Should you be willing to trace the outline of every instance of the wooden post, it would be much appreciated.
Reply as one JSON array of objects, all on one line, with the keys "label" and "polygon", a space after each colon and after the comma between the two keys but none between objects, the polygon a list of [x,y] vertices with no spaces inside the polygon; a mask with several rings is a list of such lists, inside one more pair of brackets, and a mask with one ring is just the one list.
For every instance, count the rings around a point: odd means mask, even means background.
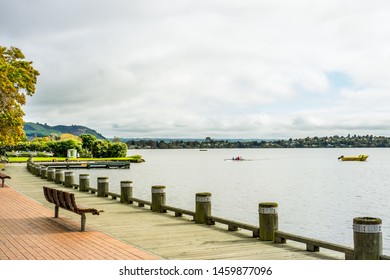
[{"label": "wooden post", "polygon": [[109,178],[107,177],[98,177],[97,180],[98,185],[97,188],[97,196],[100,197],[106,197],[109,196],[105,193],[109,191]]},{"label": "wooden post", "polygon": [[166,210],[162,210],[161,206],[166,204],[166,197],[165,190],[165,186],[157,185],[156,186],[152,186],[151,190],[152,194],[152,201],[151,210],[154,212],[158,212],[162,213],[166,212]]},{"label": "wooden post", "polygon": [[128,203],[132,204],[134,202],[130,200],[132,199],[133,193],[132,181],[121,181],[120,183],[121,191],[121,195],[120,202],[123,203]]},{"label": "wooden post", "polygon": [[75,173],[72,171],[66,171],[65,174],[65,179],[64,183],[65,187],[70,188],[72,188],[74,185],[74,181]]},{"label": "wooden post", "polygon": [[[40,176],[40,166],[41,165],[35,164],[34,173],[35,176]],[[37,175],[38,173],[39,175]]]},{"label": "wooden post", "polygon": [[36,165],[33,163],[32,163],[31,168],[31,172],[34,176],[36,173]]},{"label": "wooden post", "polygon": [[278,229],[278,212],[277,210],[278,204],[273,202],[262,202],[264,203],[259,203],[259,218],[260,236],[260,240],[263,241],[274,241],[275,237],[274,238],[274,234]]},{"label": "wooden post", "polygon": [[42,176],[41,175],[41,166],[40,165],[36,165],[35,171],[35,175],[38,177]]},{"label": "wooden post", "polygon": [[58,184],[62,184],[62,183],[64,180],[64,171],[60,169],[57,169],[55,172],[55,183]]},{"label": "wooden post", "polygon": [[205,224],[209,224],[208,218],[211,216],[211,193],[207,192],[203,192],[201,193],[196,193],[196,202],[195,221],[196,223]]},{"label": "wooden post", "polygon": [[87,192],[88,190],[90,177],[89,174],[79,174],[79,191],[82,192]]},{"label": "wooden post", "polygon": [[53,168],[48,168],[47,173],[47,181],[54,181],[55,175],[55,169]]},{"label": "wooden post", "polygon": [[354,243],[354,247],[355,259],[360,260],[379,260],[383,252],[382,233],[381,229],[382,225],[382,220],[378,218],[366,217],[358,217],[353,219]]},{"label": "wooden post", "polygon": [[44,166],[41,167],[41,173],[40,171],[41,175],[40,173],[41,179],[46,179],[47,175],[47,172],[48,168]]}]

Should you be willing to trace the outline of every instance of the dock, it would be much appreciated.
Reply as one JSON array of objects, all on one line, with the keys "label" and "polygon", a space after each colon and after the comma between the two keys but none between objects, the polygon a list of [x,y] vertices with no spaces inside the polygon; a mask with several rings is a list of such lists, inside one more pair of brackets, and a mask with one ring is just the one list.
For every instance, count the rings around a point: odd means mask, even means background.
[{"label": "dock", "polygon": [[97,168],[116,169],[129,169],[130,167],[130,162],[128,161],[92,161],[88,162],[84,161],[78,161],[76,162],[72,161],[70,162],[42,162],[41,165],[51,168],[62,169],[93,169]]},{"label": "dock", "polygon": [[[7,164],[5,172],[13,179],[6,182],[8,186],[45,208],[46,214],[39,211],[35,215],[40,217],[24,217],[30,226],[35,224],[39,218],[45,217],[45,227],[40,234],[49,234],[55,227],[62,226],[62,231],[72,234],[87,235],[92,232],[107,235],[132,248],[145,252],[146,255],[169,260],[316,260],[320,259],[329,260],[344,259],[345,255],[336,251],[323,249],[319,252],[309,252],[304,244],[290,240],[285,244],[263,241],[253,237],[250,231],[243,230],[229,231],[224,227],[218,224],[212,225],[194,223],[193,219],[185,215],[177,216],[169,212],[165,213],[156,213],[147,208],[134,204],[124,204],[115,199],[108,197],[98,197],[92,194],[44,180],[28,172],[25,164]],[[88,215],[86,232],[79,232],[79,226],[80,216],[68,211],[60,211],[61,221],[46,217],[48,212],[54,217],[54,206],[46,201],[43,194],[42,186],[62,189],[75,194],[78,203],[92,207],[101,211],[100,215]],[[29,236],[20,235],[20,239],[29,239]],[[20,209],[19,215],[23,216],[24,210]],[[0,252],[5,249],[0,242]],[[15,202],[12,207],[19,208]],[[90,259],[86,255],[84,259]]]}]

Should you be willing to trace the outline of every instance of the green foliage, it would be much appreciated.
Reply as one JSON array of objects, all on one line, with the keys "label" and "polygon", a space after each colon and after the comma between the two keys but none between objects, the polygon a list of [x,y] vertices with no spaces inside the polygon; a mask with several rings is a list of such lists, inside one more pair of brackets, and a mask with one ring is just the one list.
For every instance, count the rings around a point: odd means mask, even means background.
[{"label": "green foliage", "polygon": [[[145,162],[144,161],[140,155],[133,155],[135,156],[131,156],[123,158],[124,157],[118,158],[86,158],[70,159],[67,160],[71,161],[77,160],[80,161],[127,161],[135,163]],[[12,163],[16,163],[27,162],[30,158],[29,156],[23,157],[18,157],[14,156],[16,157],[9,157],[9,162]],[[53,158],[46,155],[42,156],[43,157],[34,156],[34,162],[52,162]],[[67,157],[55,157],[57,161],[65,161]]]},{"label": "green foliage", "polygon": [[92,150],[93,156],[99,158],[99,157],[103,158],[108,157],[106,158],[115,157],[125,157],[127,153],[127,146],[125,143],[119,142],[111,142],[103,140],[97,140],[93,143]]},{"label": "green foliage", "polygon": [[109,142],[109,157],[126,157],[128,148],[126,144],[122,142]]},{"label": "green foliage", "polygon": [[[30,152],[34,152],[34,157],[37,153],[43,153],[39,155],[45,156],[48,152],[53,154],[57,157],[66,157],[68,149],[76,149],[80,156],[86,158],[122,158],[127,156],[127,145],[122,142],[111,142],[107,140],[97,140],[94,135],[84,134],[79,137],[81,141],[74,138],[70,138],[62,140],[53,140],[48,137],[38,138],[28,142],[20,142],[15,145],[4,146],[2,147],[4,151],[8,151],[8,156],[21,156],[21,151],[26,152],[24,155],[29,157]],[[12,151],[20,151],[17,154]]]},{"label": "green foliage", "polygon": [[93,144],[97,139],[94,135],[88,134],[81,134],[80,137],[82,141],[82,148],[85,150],[92,151],[93,145]]},{"label": "green foliage", "polygon": [[106,157],[108,153],[108,149],[109,145],[108,146],[108,141],[100,140],[96,140],[98,141],[93,142],[92,151],[93,156],[97,158],[102,157]]},{"label": "green foliage", "polygon": [[54,154],[54,156],[66,156],[67,154],[67,150],[70,149],[75,149],[79,152],[82,148],[82,144],[81,142],[74,139],[66,139],[68,140],[53,141],[48,143],[48,145],[50,149]]},{"label": "green foliage", "polygon": [[13,145],[25,138],[25,134],[23,128],[24,123],[23,118],[24,114],[22,107],[26,101],[26,96],[32,96],[35,91],[35,86],[39,72],[32,67],[32,62],[26,61],[24,56],[20,49],[14,47],[8,48],[0,46],[0,143],[4,145]]}]

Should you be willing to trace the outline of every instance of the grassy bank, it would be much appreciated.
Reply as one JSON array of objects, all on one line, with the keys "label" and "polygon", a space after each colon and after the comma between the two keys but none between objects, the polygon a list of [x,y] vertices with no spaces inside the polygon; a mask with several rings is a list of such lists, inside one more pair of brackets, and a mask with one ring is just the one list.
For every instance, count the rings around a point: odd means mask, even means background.
[{"label": "grassy bank", "polygon": [[[133,156],[117,158],[68,158],[69,162],[84,161],[129,161],[133,163],[137,163],[144,162],[144,161],[140,155],[135,155]],[[61,162],[62,161],[66,161],[67,157],[33,157],[33,161],[36,162],[48,162],[57,161]],[[27,162],[29,158],[30,157],[10,157],[8,158],[10,163],[20,163]]]}]

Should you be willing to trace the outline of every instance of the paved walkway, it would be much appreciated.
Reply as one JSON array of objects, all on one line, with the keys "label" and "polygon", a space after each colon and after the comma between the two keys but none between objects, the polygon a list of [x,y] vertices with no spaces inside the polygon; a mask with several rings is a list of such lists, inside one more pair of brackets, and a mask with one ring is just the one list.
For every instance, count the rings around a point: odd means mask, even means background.
[{"label": "paved walkway", "polygon": [[53,212],[37,202],[29,198],[6,185],[5,187],[0,187],[0,260],[142,260],[158,259],[155,255],[149,254],[116,239],[108,235],[90,228],[88,232],[79,232],[80,224],[66,217],[60,217],[58,220],[53,218]]}]

